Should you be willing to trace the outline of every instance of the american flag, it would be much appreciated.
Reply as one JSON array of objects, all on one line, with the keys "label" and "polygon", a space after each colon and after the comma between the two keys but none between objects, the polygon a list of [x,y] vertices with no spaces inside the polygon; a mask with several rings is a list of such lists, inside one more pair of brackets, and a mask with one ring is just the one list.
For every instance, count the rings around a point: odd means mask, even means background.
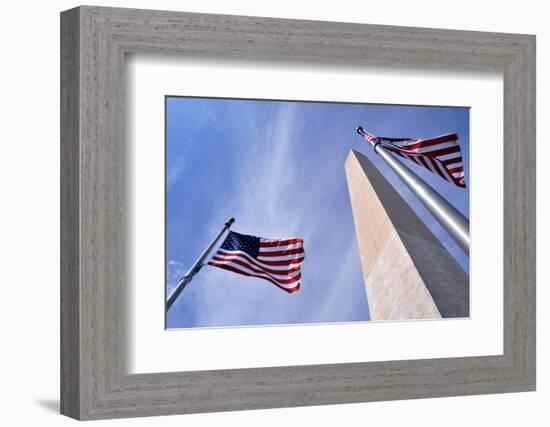
[{"label": "american flag", "polygon": [[261,278],[270,282],[289,293],[296,291],[300,289],[301,272],[300,267],[304,260],[305,255],[303,247],[303,240],[299,238],[271,239],[242,234],[230,231],[223,243],[207,264],[247,276]]},{"label": "american flag", "polygon": [[398,155],[411,160],[459,187],[465,188],[463,161],[461,154],[460,145],[457,143],[459,134],[453,133],[439,136],[431,139],[397,138],[378,137],[366,132],[363,135],[366,141],[373,144],[379,144]]}]

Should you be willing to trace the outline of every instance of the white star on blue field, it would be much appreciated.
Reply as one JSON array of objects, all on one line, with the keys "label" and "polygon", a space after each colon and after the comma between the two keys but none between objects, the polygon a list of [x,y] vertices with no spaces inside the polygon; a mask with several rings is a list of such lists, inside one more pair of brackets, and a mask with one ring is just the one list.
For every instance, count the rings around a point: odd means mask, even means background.
[{"label": "white star on blue field", "polygon": [[406,164],[469,218],[469,109],[465,107],[437,107],[198,98],[168,96],[166,100],[166,271],[168,295],[230,216],[237,220],[230,228],[239,233],[274,239],[292,237],[303,237],[306,256],[302,269],[301,290],[289,294],[264,280],[244,276],[206,265],[183,291],[166,316],[167,328],[218,327],[366,321],[370,319],[344,167],[350,148],[367,155],[450,252],[464,270],[468,272],[469,259],[401,182],[355,131],[358,124],[377,136],[427,138],[453,132],[458,133],[465,169],[466,190],[459,188],[411,162]]}]

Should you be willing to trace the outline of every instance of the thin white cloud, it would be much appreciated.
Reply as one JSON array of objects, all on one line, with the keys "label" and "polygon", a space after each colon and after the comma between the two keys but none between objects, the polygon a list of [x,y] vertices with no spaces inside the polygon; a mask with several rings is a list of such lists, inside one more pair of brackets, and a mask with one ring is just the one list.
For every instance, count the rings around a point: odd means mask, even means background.
[{"label": "thin white cloud", "polygon": [[166,281],[167,279],[168,292],[171,292],[175,287],[178,281],[184,276],[186,272],[184,267],[182,263],[178,261],[174,260],[169,260],[167,263]]}]

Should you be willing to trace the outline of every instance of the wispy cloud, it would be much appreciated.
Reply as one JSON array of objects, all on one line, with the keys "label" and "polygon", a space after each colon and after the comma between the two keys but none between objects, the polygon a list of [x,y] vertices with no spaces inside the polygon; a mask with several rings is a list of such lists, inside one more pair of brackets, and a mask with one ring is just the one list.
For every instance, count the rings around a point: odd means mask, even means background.
[{"label": "wispy cloud", "polygon": [[167,282],[168,292],[171,292],[176,286],[178,282],[186,273],[184,265],[180,262],[175,260],[171,260],[167,262],[166,278]]}]

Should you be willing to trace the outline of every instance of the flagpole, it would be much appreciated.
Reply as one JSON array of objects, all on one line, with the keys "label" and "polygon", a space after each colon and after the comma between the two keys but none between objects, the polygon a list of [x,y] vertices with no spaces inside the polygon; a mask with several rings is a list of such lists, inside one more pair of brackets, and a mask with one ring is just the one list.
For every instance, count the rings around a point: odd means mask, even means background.
[{"label": "flagpole", "polygon": [[180,280],[166,301],[166,312],[168,311],[186,286],[201,269],[204,261],[208,256],[219,240],[226,230],[228,230],[235,221],[235,218],[230,218],[224,225],[224,226],[214,238],[195,262],[187,272]]},{"label": "flagpole", "polygon": [[[445,199],[424,181],[413,172],[394,157],[392,153],[380,144],[374,141],[371,144],[374,150],[399,177],[416,196],[465,253],[469,255],[470,238],[469,235],[469,220]],[[360,125],[356,130],[358,134],[364,137],[366,133]]]}]

